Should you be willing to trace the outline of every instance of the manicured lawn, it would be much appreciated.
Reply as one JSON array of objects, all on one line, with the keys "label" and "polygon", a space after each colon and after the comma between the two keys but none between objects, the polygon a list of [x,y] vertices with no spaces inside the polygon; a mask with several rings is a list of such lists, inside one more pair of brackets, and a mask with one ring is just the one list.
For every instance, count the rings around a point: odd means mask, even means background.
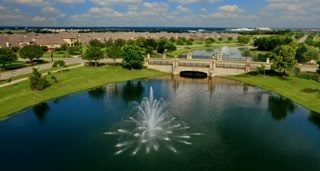
[{"label": "manicured lawn", "polygon": [[274,76],[253,76],[248,75],[244,76],[230,76],[226,78],[228,78],[236,80],[252,85],[260,87],[264,89],[269,90],[276,93],[288,98],[297,103],[309,109],[318,112],[320,115],[320,82],[315,81],[301,78],[294,77],[282,78]]},{"label": "manicured lawn", "polygon": [[0,88],[0,120],[7,117],[11,114],[19,111],[23,109],[47,100],[55,98],[83,90],[112,83],[120,82],[128,80],[151,77],[166,75],[166,73],[159,72],[154,70],[125,70],[120,67],[106,66],[100,67],[82,67],[73,69],[69,71],[54,74],[59,81],[59,83],[53,83],[51,86],[40,92],[34,92],[30,90],[29,85],[29,81],[24,81],[15,85]]},{"label": "manicured lawn", "polygon": [[[19,79],[28,77],[32,74],[30,73],[26,74],[20,75],[19,76],[13,77],[10,78],[10,81],[19,80]],[[48,72],[53,72],[64,68],[59,68],[59,67],[57,68],[52,68],[40,71],[43,73]],[[0,85],[3,84],[8,83],[8,79],[4,80],[1,80],[1,76],[0,78]],[[76,66],[81,64],[79,63],[74,63],[76,64],[72,64],[65,66],[67,67],[71,67]]]}]

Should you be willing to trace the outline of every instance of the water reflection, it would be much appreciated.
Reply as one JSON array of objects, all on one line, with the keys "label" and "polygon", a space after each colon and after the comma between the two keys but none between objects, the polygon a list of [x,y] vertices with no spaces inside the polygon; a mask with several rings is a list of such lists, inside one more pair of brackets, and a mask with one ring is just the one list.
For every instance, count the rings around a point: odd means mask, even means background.
[{"label": "water reflection", "polygon": [[46,116],[49,111],[50,111],[50,107],[47,103],[43,102],[41,103],[40,103],[34,106],[33,109],[34,112],[36,117],[37,117],[38,120],[42,122],[45,121]]},{"label": "water reflection", "polygon": [[103,99],[106,93],[106,91],[104,87],[100,87],[98,88],[93,89],[89,91],[88,92],[89,96],[92,98],[97,99],[95,100],[99,100]]},{"label": "water reflection", "polygon": [[311,113],[309,117],[310,118],[308,118],[311,123],[319,128],[320,128],[320,113],[319,113],[312,111],[311,112]]},{"label": "water reflection", "polygon": [[286,98],[279,96],[274,95],[270,95],[268,101],[268,111],[271,112],[273,119],[279,121],[284,119],[287,117],[288,113],[292,113],[295,109],[295,107],[294,103],[290,100]]},{"label": "water reflection", "polygon": [[123,87],[123,91],[122,96],[125,101],[128,102],[134,101],[138,99],[139,100],[141,100],[145,89],[141,81],[127,81],[125,85]]}]

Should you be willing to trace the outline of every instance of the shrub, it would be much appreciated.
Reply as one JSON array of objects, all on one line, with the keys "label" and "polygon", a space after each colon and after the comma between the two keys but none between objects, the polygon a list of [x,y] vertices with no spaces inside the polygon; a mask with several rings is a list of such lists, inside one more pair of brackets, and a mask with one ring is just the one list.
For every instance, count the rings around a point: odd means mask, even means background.
[{"label": "shrub", "polygon": [[31,76],[29,77],[30,81],[30,86],[31,90],[36,91],[40,91],[46,88],[49,84],[47,80],[46,81],[46,77],[42,77],[40,72],[37,70],[39,69],[33,68],[33,71]]},{"label": "shrub", "polygon": [[66,65],[64,61],[62,60],[56,60],[58,61],[54,61],[53,65],[51,66],[55,68],[56,67],[66,67]]}]

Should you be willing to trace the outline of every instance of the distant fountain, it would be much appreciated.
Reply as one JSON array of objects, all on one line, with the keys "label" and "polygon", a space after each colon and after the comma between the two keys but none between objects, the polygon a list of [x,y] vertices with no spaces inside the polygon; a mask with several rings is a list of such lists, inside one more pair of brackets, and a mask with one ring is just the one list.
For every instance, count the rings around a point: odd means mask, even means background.
[{"label": "distant fountain", "polygon": [[225,46],[224,45],[221,49],[222,54],[225,56],[231,55],[230,54],[230,52],[229,47]]},{"label": "distant fountain", "polygon": [[106,132],[103,134],[110,135],[120,135],[119,141],[114,147],[118,150],[114,153],[117,155],[129,150],[132,155],[136,155],[139,151],[143,150],[147,153],[153,151],[157,151],[163,146],[175,153],[178,153],[177,149],[174,147],[174,143],[176,142],[188,145],[192,144],[190,141],[193,136],[203,135],[200,133],[189,133],[186,131],[190,128],[186,123],[178,122],[176,118],[169,115],[167,108],[167,103],[162,99],[158,100],[154,98],[153,91],[150,87],[150,93],[149,97],[145,97],[140,104],[136,103],[136,117],[129,117],[129,120],[124,121],[124,128],[119,129],[113,132]]}]

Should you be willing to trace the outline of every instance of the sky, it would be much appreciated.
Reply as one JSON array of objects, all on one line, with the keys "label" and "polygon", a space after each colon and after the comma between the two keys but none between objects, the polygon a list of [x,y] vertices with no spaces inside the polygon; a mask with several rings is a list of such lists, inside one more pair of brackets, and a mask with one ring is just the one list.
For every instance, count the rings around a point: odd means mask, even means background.
[{"label": "sky", "polygon": [[138,27],[143,26],[193,27],[247,27],[251,28],[260,27],[285,28],[320,28],[320,0],[160,0],[156,1],[146,0],[0,0],[0,26],[111,26],[134,26]]}]

